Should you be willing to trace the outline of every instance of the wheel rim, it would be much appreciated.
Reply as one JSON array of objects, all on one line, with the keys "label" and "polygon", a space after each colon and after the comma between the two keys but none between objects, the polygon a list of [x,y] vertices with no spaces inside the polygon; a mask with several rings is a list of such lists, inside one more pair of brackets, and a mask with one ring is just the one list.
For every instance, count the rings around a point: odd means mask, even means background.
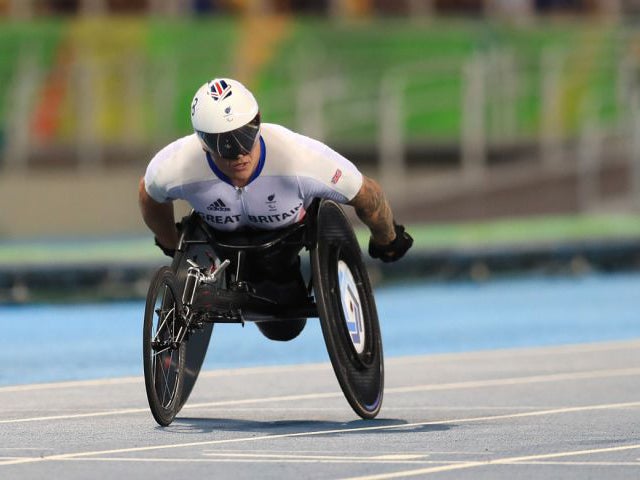
[{"label": "wheel rim", "polygon": [[154,309],[156,320],[153,327],[151,357],[153,383],[159,401],[163,408],[169,408],[175,398],[178,382],[178,370],[180,350],[176,346],[175,340],[179,329],[178,313],[175,308],[176,303],[171,290],[167,285],[163,285],[161,292],[156,299]]},{"label": "wheel rim", "polygon": [[362,354],[365,349],[366,341],[362,305],[355,280],[351,271],[347,265],[343,260],[338,260],[338,283],[340,294],[341,305],[348,333],[354,348],[358,354]]}]

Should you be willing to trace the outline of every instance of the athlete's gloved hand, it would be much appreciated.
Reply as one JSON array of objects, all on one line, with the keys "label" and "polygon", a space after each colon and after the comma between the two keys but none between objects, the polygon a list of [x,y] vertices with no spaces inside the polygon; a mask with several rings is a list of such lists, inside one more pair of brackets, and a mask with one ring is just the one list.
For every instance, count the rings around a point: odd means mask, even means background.
[{"label": "athlete's gloved hand", "polygon": [[159,243],[157,237],[154,237],[154,241],[156,246],[157,246],[161,249],[164,254],[172,258],[174,257],[175,253],[175,249],[171,249],[163,246],[163,245]]},{"label": "athlete's gloved hand", "polygon": [[[154,242],[156,246],[157,246],[162,250],[164,254],[172,258],[175,256],[175,249],[171,249],[166,247],[159,243],[158,238],[154,236]],[[184,221],[180,221],[180,222],[175,223],[175,226],[179,237],[184,227]]]},{"label": "athlete's gloved hand", "polygon": [[392,242],[386,245],[381,245],[374,243],[372,238],[370,238],[368,251],[370,256],[373,258],[378,258],[386,263],[396,261],[403,257],[406,252],[410,249],[413,244],[413,239],[409,234],[405,232],[405,227],[394,222],[394,226],[396,237]]}]

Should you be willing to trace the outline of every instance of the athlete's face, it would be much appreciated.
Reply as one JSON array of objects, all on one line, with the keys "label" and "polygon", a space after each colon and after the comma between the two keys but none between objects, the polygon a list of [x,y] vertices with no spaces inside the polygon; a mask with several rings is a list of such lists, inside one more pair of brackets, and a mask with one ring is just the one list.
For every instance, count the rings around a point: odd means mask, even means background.
[{"label": "athlete's face", "polygon": [[256,141],[253,147],[249,153],[239,155],[234,159],[223,158],[216,155],[212,155],[216,164],[224,174],[230,178],[234,186],[243,187],[247,185],[251,176],[257,167],[260,157],[260,142]]}]

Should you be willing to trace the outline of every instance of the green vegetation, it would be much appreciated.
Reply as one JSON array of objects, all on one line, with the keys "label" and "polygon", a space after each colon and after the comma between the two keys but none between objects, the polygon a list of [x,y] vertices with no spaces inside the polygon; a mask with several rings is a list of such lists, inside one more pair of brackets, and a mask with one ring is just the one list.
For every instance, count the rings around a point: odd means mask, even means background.
[{"label": "green vegetation", "polygon": [[[172,121],[173,129],[179,134],[187,134],[192,132],[189,120],[189,107],[196,89],[213,76],[222,76],[233,67],[233,46],[237,40],[238,32],[237,23],[224,18],[202,19],[185,19],[169,21],[156,19],[149,22],[147,39],[148,59],[157,81],[164,81],[159,76],[170,76],[172,81],[170,93],[173,97],[172,107],[173,117]],[[168,112],[157,112],[156,117],[166,115]],[[153,122],[153,115],[149,121]]]},{"label": "green vegetation", "polygon": [[[616,215],[589,215],[538,217],[508,220],[499,220],[453,224],[421,225],[413,225],[409,232],[414,236],[416,247],[426,249],[493,248],[502,246],[517,247],[546,244],[550,245],[574,242],[618,240],[633,238],[640,238],[640,223],[636,216],[624,214]],[[363,246],[368,238],[367,232],[361,229],[358,233],[359,240]]]},{"label": "green vegetation", "polygon": [[[59,50],[60,41],[66,26],[62,21],[51,19],[34,22],[18,22],[0,18],[0,139],[2,129],[5,124],[7,110],[10,106],[13,85],[17,80],[15,76],[17,71],[26,66],[19,62],[32,61],[40,70],[45,79],[47,74],[51,69]],[[22,56],[26,54],[32,56]]]},{"label": "green vegetation", "polygon": [[[602,122],[613,122],[619,114],[616,97],[618,63],[628,49],[628,40],[621,26],[583,23],[541,23],[526,28],[466,20],[440,20],[422,24],[397,18],[332,23],[322,18],[291,18],[282,38],[262,51],[264,59],[253,63],[249,71],[257,70],[252,85],[261,103],[264,120],[299,128],[297,105],[298,84],[316,80],[310,90],[323,99],[327,139],[331,144],[366,143],[374,140],[380,114],[378,100],[396,89],[404,92],[405,126],[408,141],[412,143],[453,142],[459,137],[462,123],[463,71],[471,58],[480,52],[487,69],[488,93],[486,115],[491,135],[498,136],[504,127],[499,120],[504,102],[513,105],[515,124],[511,126],[516,139],[534,136],[542,119],[539,96],[542,82],[542,53],[552,48],[561,54],[564,66],[560,80],[561,91],[553,114],[565,132],[574,133],[583,117],[584,99],[592,98],[597,102]],[[196,88],[213,75],[232,75],[252,60],[239,53],[239,45],[246,45],[250,27],[231,17],[169,19],[141,19],[144,45],[131,46],[132,50],[142,50],[140,62],[148,88],[143,89],[139,100],[147,136],[154,141],[160,133],[167,138],[189,132],[188,105]],[[23,23],[1,22],[0,27],[0,91],[7,92],[23,53],[29,51],[36,55],[45,79],[65,47],[67,53],[84,45],[67,45],[74,20],[61,19]],[[508,52],[515,70],[513,98],[505,97],[504,71],[491,61]],[[2,126],[10,100],[8,92],[0,101],[0,122]],[[171,96],[168,102],[158,102],[158,95]],[[384,77],[390,81],[387,88],[380,88]],[[163,81],[164,90],[153,87]],[[110,88],[119,88],[115,82]]]},{"label": "green vegetation", "polygon": [[487,70],[488,97],[486,113],[491,135],[499,134],[492,120],[504,97],[504,72],[490,61],[508,53],[516,73],[513,97],[508,99],[514,108],[516,125],[512,126],[517,138],[535,136],[541,119],[540,94],[544,52],[557,51],[564,64],[560,80],[560,94],[556,113],[561,127],[570,134],[579,126],[581,101],[591,96],[600,103],[602,120],[609,121],[615,116],[615,78],[618,62],[625,48],[621,33],[614,26],[567,23],[538,25],[524,28],[480,22],[450,20],[421,24],[394,19],[355,23],[329,23],[315,19],[298,19],[295,29],[260,75],[258,92],[266,112],[277,122],[295,125],[296,119],[291,95],[296,81],[336,77],[342,81],[335,87],[318,85],[318,94],[327,97],[328,136],[333,143],[341,144],[348,141],[364,142],[372,140],[379,114],[377,99],[390,91],[381,92],[381,81],[387,74],[392,81],[391,85],[407,92],[404,98],[406,139],[411,142],[449,142],[458,138],[462,124],[463,70],[473,55],[482,54]]},{"label": "green vegetation", "polygon": [[[618,240],[640,238],[640,223],[634,215],[584,215],[578,216],[543,217],[523,219],[453,224],[413,225],[407,226],[415,241],[415,249],[440,250],[467,248],[525,247],[535,245],[556,245],[573,242]],[[153,245],[151,237],[100,240],[0,242],[0,265],[35,265],[74,264],[112,262],[128,263],[165,261],[166,257]],[[368,233],[363,229],[358,229],[357,234],[363,250],[368,246]]]}]

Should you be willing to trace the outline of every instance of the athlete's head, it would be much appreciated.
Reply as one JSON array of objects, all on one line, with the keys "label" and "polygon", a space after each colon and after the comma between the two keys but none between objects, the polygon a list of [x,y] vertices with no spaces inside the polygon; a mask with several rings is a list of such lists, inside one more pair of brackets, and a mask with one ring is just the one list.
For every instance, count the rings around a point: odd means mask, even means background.
[{"label": "athlete's head", "polygon": [[260,125],[260,117],[258,104],[252,93],[239,82],[231,79],[223,78],[216,78],[206,83],[199,88],[194,97],[191,106],[191,118],[193,127],[204,148],[210,152],[227,159],[234,159],[241,155],[248,154],[254,145],[258,136]]}]

